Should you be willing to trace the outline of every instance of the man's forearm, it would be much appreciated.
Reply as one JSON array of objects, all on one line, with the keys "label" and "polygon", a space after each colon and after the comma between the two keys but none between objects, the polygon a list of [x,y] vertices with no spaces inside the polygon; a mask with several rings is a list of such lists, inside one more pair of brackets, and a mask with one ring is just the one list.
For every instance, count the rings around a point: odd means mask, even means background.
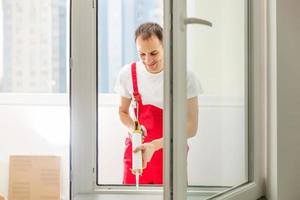
[{"label": "man's forearm", "polygon": [[127,114],[125,113],[120,113],[120,119],[123,124],[130,130],[132,130],[134,125],[133,119]]},{"label": "man's forearm", "polygon": [[[160,139],[156,139],[151,142],[153,144],[155,151],[159,150],[159,149],[163,148],[164,139],[162,138],[158,138]],[[197,131],[197,130],[194,125],[191,125],[191,127],[188,126],[187,134],[187,138],[190,138],[195,136]]]},{"label": "man's forearm", "polygon": [[197,132],[198,127],[197,124],[195,124],[190,122],[188,123],[187,124],[187,138],[190,138],[195,136]]}]

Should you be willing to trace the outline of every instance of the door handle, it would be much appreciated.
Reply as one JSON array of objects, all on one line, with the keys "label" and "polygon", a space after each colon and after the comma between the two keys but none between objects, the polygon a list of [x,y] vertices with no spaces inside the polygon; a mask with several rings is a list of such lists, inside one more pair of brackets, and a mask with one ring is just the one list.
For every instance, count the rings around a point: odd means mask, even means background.
[{"label": "door handle", "polygon": [[199,24],[208,26],[212,27],[213,24],[210,22],[209,21],[198,18],[186,18],[184,19],[184,23],[185,25],[192,24]]}]

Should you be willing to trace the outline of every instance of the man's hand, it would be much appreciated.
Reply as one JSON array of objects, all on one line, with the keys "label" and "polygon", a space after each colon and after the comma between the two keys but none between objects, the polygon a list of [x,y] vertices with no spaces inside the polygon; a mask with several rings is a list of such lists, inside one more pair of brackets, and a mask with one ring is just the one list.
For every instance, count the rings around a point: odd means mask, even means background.
[{"label": "man's hand", "polygon": [[145,143],[141,145],[134,149],[133,152],[135,152],[135,153],[139,151],[142,151],[142,158],[143,166],[142,166],[144,170],[147,166],[147,163],[150,162],[151,159],[155,151],[155,146],[151,143]]}]

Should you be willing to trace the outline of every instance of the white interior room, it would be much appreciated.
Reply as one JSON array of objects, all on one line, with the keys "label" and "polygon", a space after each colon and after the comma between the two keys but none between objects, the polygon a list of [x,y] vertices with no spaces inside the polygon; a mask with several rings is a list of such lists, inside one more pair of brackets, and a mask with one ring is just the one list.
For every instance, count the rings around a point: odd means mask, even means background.
[{"label": "white interior room", "polygon": [[[60,199],[92,200],[113,199],[180,199],[181,195],[190,200],[197,199],[258,199],[263,197],[269,200],[300,200],[300,176],[299,172],[300,162],[296,155],[300,152],[299,141],[300,96],[298,83],[299,75],[300,25],[299,20],[300,2],[293,0],[273,0],[255,1],[227,0],[150,1],[94,0],[88,3],[80,0],[30,0],[26,1],[8,0],[0,0],[0,196],[8,197],[10,189],[10,156],[19,155],[44,156],[58,156],[60,160]],[[189,150],[187,158],[187,185],[184,194],[177,192],[178,187],[184,180],[174,181],[174,197],[167,196],[168,186],[146,186],[137,192],[134,187],[122,185],[124,142],[128,130],[121,124],[118,114],[119,96],[113,90],[117,75],[123,65],[137,59],[134,41],[134,30],[138,24],[147,21],[154,21],[166,28],[171,27],[164,18],[168,5],[180,5],[186,3],[186,17],[200,18],[212,22],[212,27],[191,24],[186,27],[186,69],[194,74],[201,84],[203,92],[198,96],[199,104],[198,130],[195,137],[188,139]],[[85,88],[98,90],[94,94]],[[172,167],[171,173],[177,176]]]}]

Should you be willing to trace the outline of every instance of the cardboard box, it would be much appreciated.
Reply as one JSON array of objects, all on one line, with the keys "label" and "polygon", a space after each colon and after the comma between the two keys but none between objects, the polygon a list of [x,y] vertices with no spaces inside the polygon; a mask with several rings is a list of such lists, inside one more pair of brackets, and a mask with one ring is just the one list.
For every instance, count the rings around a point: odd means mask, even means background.
[{"label": "cardboard box", "polygon": [[60,158],[56,156],[10,156],[9,177],[9,187],[8,200],[18,200],[20,199],[25,200],[60,200],[60,190],[61,186],[60,169]]}]

